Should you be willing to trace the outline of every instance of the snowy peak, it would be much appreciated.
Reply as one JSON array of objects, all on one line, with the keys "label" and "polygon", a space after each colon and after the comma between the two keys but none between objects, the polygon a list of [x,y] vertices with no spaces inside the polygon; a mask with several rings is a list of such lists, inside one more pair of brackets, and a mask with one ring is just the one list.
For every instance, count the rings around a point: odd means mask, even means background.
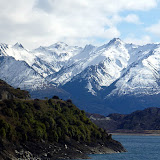
[{"label": "snowy peak", "polygon": [[85,46],[83,50],[88,51],[89,50],[91,50],[96,47],[90,44],[89,44]]},{"label": "snowy peak", "polygon": [[17,43],[16,44],[12,46],[13,45],[1,44],[0,47],[0,52],[2,56],[9,56],[13,57],[17,60],[24,61],[28,63],[30,66],[33,62],[34,58],[35,57],[31,55],[30,52],[27,51],[22,45],[23,44]]},{"label": "snowy peak", "polygon": [[47,47],[41,46],[33,51],[34,54],[35,52],[35,54],[39,52],[40,53],[46,53],[44,54],[55,56],[57,58],[59,58],[63,60],[62,58],[64,57],[68,57],[69,58],[76,54],[82,49],[81,47],[73,46],[69,46],[66,44],[62,42],[57,42],[59,43],[56,43]]},{"label": "snowy peak", "polygon": [[[102,112],[113,112],[112,108],[120,110],[126,105],[125,112],[130,107],[134,107],[142,102],[141,97],[145,97],[152,96],[149,98],[144,99],[142,107],[146,105],[145,101],[151,99],[154,101],[159,100],[158,105],[160,104],[159,96],[160,94],[160,44],[147,44],[142,46],[140,45],[128,44],[117,38],[115,38],[106,44],[99,46],[87,45],[83,48],[76,46],[70,46],[62,42],[59,42],[49,46],[42,46],[32,51],[26,50],[20,43],[16,43],[14,46],[5,44],[0,44],[0,79],[6,80],[7,82],[15,87],[19,87],[37,92],[42,89],[42,94],[48,94],[48,90],[43,93],[44,90],[50,86],[60,87],[69,93],[71,97],[74,100],[78,102],[80,101],[79,106],[82,106],[90,108],[91,113],[95,107],[97,112],[101,108]],[[138,96],[139,100],[132,104],[130,102],[136,100]],[[106,111],[106,104],[110,107],[108,111]],[[129,97],[127,101],[125,97]],[[131,100],[134,96],[134,100]]]},{"label": "snowy peak", "polygon": [[97,95],[98,91],[105,87],[109,87],[112,83],[116,82],[115,86],[116,88],[107,96],[117,95],[122,96],[120,95],[131,94],[137,95],[144,94],[159,94],[160,92],[159,82],[160,76],[160,69],[159,64],[160,64],[158,44],[149,44],[142,46],[127,44],[123,42],[118,38],[111,40],[108,44],[98,47],[86,46],[82,51],[82,52],[75,56],[73,68],[71,65],[67,68],[65,68],[65,72],[60,72],[53,81],[61,83],[63,85],[71,80],[72,83],[77,82],[82,82],[88,90],[92,95]]},{"label": "snowy peak", "polygon": [[[52,82],[57,84],[60,85],[64,85],[77,75],[83,72],[85,76],[86,68],[90,69],[91,66],[95,66],[103,64],[103,68],[105,69],[98,69],[96,74],[93,76],[91,72],[87,72],[88,73],[87,77],[92,77],[91,79],[97,76],[98,77],[94,79],[101,79],[97,81],[97,88],[101,88],[101,86],[107,86],[109,85],[116,79],[121,75],[121,71],[125,68],[127,67],[128,61],[130,57],[128,53],[128,51],[125,47],[125,44],[121,43],[120,42],[119,47],[118,47],[114,45],[109,46],[108,44],[103,46],[97,47],[90,45],[86,45],[83,50],[74,56],[72,57],[67,66],[63,67],[62,70],[61,70],[54,75],[52,77],[52,81],[50,76],[50,78],[49,78]],[[118,39],[116,40],[115,38],[115,41],[119,41]],[[105,76],[102,75],[104,72]],[[111,78],[106,78],[109,77]]]},{"label": "snowy peak", "polygon": [[[140,87],[138,86],[142,86],[147,90],[149,85],[155,87],[157,94],[159,89],[160,60],[159,55],[160,51],[160,44],[149,44],[142,46],[124,43],[120,38],[114,38],[108,43],[98,47],[91,44],[87,45],[83,48],[76,46],[70,46],[65,43],[61,42],[56,43],[49,46],[42,46],[32,51],[28,51],[19,43],[17,43],[13,46],[5,44],[0,44],[0,56],[9,56],[13,57],[16,61],[22,61],[26,62],[28,66],[32,68],[38,75],[47,81],[57,85],[58,86],[62,86],[70,82],[83,80],[89,92],[94,93],[95,96],[97,91],[98,92],[105,87],[109,87],[112,83],[116,82],[115,85],[116,89],[111,92],[110,95],[125,93],[124,90],[128,90],[127,94],[133,92],[137,92],[141,93],[141,89],[135,89]],[[150,93],[152,92],[150,88]]]},{"label": "snowy peak", "polygon": [[65,43],[63,42],[58,42],[54,44],[49,46],[49,48],[63,49],[64,49],[69,46]]},{"label": "snowy peak", "polygon": [[124,44],[124,42],[119,38],[114,38],[107,44],[110,45],[115,45]]},{"label": "snowy peak", "polygon": [[140,48],[142,49],[141,52],[138,51],[139,56],[136,55],[134,61],[124,70],[122,75],[121,76],[117,81],[115,84],[115,89],[111,91],[111,93],[106,97],[112,96],[119,95],[117,96],[131,95],[135,95],[139,96],[144,95],[149,95],[160,94],[160,49],[157,45],[153,45],[149,44],[150,45],[141,46]]},{"label": "snowy peak", "polygon": [[24,49],[23,45],[22,44],[17,42],[13,47],[13,48],[18,49]]},{"label": "snowy peak", "polygon": [[66,44],[62,42],[61,42],[54,44],[47,47],[42,47],[42,46],[36,49],[32,52],[33,54],[34,55],[39,58],[39,60],[44,62],[44,63],[48,64],[48,68],[50,68],[49,74],[48,76],[53,73],[56,72],[60,71],[61,68],[67,65],[71,58],[75,55],[79,53],[82,49],[81,47],[73,46],[69,46]]}]

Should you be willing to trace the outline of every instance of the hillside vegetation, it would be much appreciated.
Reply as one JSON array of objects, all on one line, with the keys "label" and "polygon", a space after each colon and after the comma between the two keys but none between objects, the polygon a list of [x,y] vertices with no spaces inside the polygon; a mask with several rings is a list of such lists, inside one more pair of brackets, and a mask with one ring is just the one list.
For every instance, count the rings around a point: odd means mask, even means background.
[{"label": "hillside vegetation", "polygon": [[39,140],[37,141],[43,140],[52,142],[54,141],[58,142],[62,140],[66,140],[71,138],[78,141],[82,141],[89,142],[94,141],[100,139],[104,139],[104,140],[109,138],[107,134],[104,130],[99,128],[94,124],[86,117],[85,112],[80,110],[73,104],[72,104],[71,100],[63,101],[59,99],[39,100],[40,99],[30,100],[12,99],[10,100],[4,100],[0,102],[0,136],[9,140],[10,141],[28,141]]},{"label": "hillside vegetation", "polygon": [[105,153],[124,152],[125,150],[122,145],[118,142],[112,139],[111,135],[104,130],[98,127],[88,118],[83,110],[79,110],[72,102],[72,100],[63,101],[56,96],[54,96],[50,99],[46,98],[45,100],[35,99],[29,99],[29,95],[27,91],[23,91],[19,89],[15,89],[3,81],[0,81],[0,148],[0,159],[4,160],[9,159],[50,159],[54,160],[61,159],[72,159],[87,158],[86,154],[97,153]]}]

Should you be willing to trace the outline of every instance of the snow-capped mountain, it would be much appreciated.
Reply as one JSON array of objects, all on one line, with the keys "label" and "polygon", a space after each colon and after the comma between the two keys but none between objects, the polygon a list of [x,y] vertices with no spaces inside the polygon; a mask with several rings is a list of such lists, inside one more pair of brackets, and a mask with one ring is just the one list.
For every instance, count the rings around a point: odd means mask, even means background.
[{"label": "snow-capped mountain", "polygon": [[[131,96],[138,97],[160,95],[160,44],[149,44],[142,46],[132,44],[128,44],[122,41],[118,38],[114,38],[110,42],[100,46],[86,45],[84,48],[76,46],[70,46],[62,42],[59,42],[49,46],[41,46],[38,48],[31,51],[26,50],[19,42],[14,45],[0,44],[0,79],[6,80],[11,85],[25,89],[37,91],[44,90],[49,86],[60,87],[69,93],[71,98],[79,105],[83,105],[85,110],[87,105],[87,111],[96,112],[101,108],[101,110],[107,110],[106,113],[116,111],[116,106],[114,109],[113,104],[118,105],[113,102],[113,97],[120,97],[124,99],[125,96]],[[89,108],[93,108],[97,108],[95,111]],[[51,95],[43,95],[47,97]],[[80,102],[82,98],[84,102]]]},{"label": "snow-capped mountain", "polygon": [[[98,47],[97,47],[90,45],[86,45],[84,49],[80,52],[71,58],[67,66],[65,66],[62,71],[61,69],[59,72],[48,77],[51,81],[58,84],[59,85],[63,85],[68,82],[74,77],[82,72],[88,67],[93,66],[104,65],[105,69],[102,70],[108,75],[103,75],[103,73],[99,73],[98,79],[100,78],[99,82],[101,87],[102,85],[107,86],[109,85],[120,76],[120,72],[123,68],[127,66],[127,61],[129,57],[128,50],[124,47],[123,42],[119,39],[113,39],[113,40],[108,43],[108,44]],[[106,78],[110,75],[110,79]],[[110,69],[115,68],[112,70]]]},{"label": "snow-capped mountain", "polygon": [[[96,95],[94,88],[97,90],[101,90],[102,88],[100,87],[107,87],[120,77],[121,75],[122,70],[127,67],[128,62],[129,58],[129,54],[127,49],[125,48],[124,43],[119,40],[121,39],[113,39],[113,40],[109,42],[109,44],[98,47],[93,51],[92,51],[91,55],[93,55],[93,57],[89,57],[85,59],[90,59],[90,63],[89,65],[85,65],[87,66],[85,70],[83,71],[73,79],[80,78],[80,80],[85,79],[87,83],[86,87],[90,93],[91,92],[94,95]],[[88,60],[87,62],[84,63],[88,63]]]},{"label": "snow-capped mountain", "polygon": [[[86,87],[91,94],[96,95],[98,90],[100,90],[104,87],[110,86],[113,82],[117,81],[115,86],[117,87],[109,94],[105,96],[115,95],[116,94],[120,95],[131,94],[158,94],[160,91],[158,82],[160,69],[159,66],[159,56],[160,56],[159,52],[160,48],[159,49],[160,44],[150,44],[143,46],[138,46],[131,44],[126,44],[119,39],[113,39],[106,45],[99,47],[92,47],[92,49],[86,57],[75,61],[74,66],[70,66],[55,76],[57,81],[60,79],[62,81],[64,77],[69,81],[65,75],[71,73],[79,67],[82,71],[77,70],[81,73],[76,75],[69,77],[72,78],[71,82],[79,80],[78,82],[85,81]],[[80,56],[80,52],[77,56]],[[79,72],[74,72],[77,73]]]},{"label": "snow-capped mountain", "polygon": [[28,65],[32,65],[35,58],[35,56],[33,55],[25,49],[24,48],[22,45],[23,44],[17,43],[16,44],[12,46],[10,45],[4,44],[0,44],[0,55],[3,56],[10,56],[15,58],[15,60],[26,61],[24,62],[28,63]]},{"label": "snow-capped mountain", "polygon": [[[62,42],[60,42],[55,44],[54,44],[48,47],[43,47],[41,46],[33,51],[32,50],[32,54],[36,57],[35,63],[36,64],[32,66],[40,73],[43,74],[44,77],[46,77],[61,70],[61,68],[66,66],[71,57],[72,57],[81,51],[82,49],[81,47],[73,46],[69,46],[66,44]],[[38,63],[40,67],[37,68],[37,65]],[[43,68],[42,66],[43,64]]]},{"label": "snow-capped mountain", "polygon": [[[97,113],[106,114],[112,112],[128,113],[137,109],[141,109],[146,107],[155,106],[159,106],[160,100],[160,58],[160,44],[150,44],[142,46],[139,46],[131,44],[126,44],[119,39],[114,39],[99,49],[99,53],[96,58],[97,62],[103,56],[103,60],[100,60],[97,64],[86,67],[82,72],[75,76],[67,83],[63,86],[65,90],[71,93],[73,99],[76,99],[76,103],[81,105],[83,110],[84,109],[89,112],[93,112]],[[82,98],[85,101],[82,104]]]},{"label": "snow-capped mountain", "polygon": [[32,88],[32,90],[34,90],[40,88],[44,88],[45,85],[47,85],[45,79],[41,76],[32,68],[24,61],[18,61],[14,58],[9,56],[1,56],[0,59],[0,79],[2,79],[9,83],[11,85],[17,88],[19,87],[24,89],[29,90]]},{"label": "snow-capped mountain", "polygon": [[[63,67],[64,67],[67,62],[68,59],[81,50],[81,48],[76,46],[74,47],[69,46],[64,43],[60,42],[55,44],[48,47],[40,47],[32,51],[29,51],[24,48],[21,43],[17,43],[14,45],[0,44],[0,56],[6,58],[7,56],[11,60],[7,63],[5,60],[5,67],[3,66],[0,67],[1,69],[2,74],[1,74],[0,78],[7,81],[7,83],[11,84],[15,87],[21,87],[22,89],[26,88],[29,89],[44,88],[41,86],[46,86],[49,82],[45,79],[45,77],[58,71]],[[30,77],[32,79],[29,81],[27,81],[27,87],[25,82],[24,81],[23,74],[26,76]],[[32,70],[34,73],[34,76],[31,76],[31,73],[27,74],[25,72],[26,69]],[[25,67],[22,65],[20,65],[20,62],[26,64]],[[13,80],[16,76],[16,81],[11,80],[13,75]],[[20,68],[23,72],[18,72],[19,70]],[[3,70],[8,67],[8,70]],[[38,78],[35,75],[37,75],[39,80],[35,80]],[[33,85],[35,84],[32,82],[34,82],[38,85]],[[11,61],[15,61],[12,64]],[[3,65],[2,61],[0,65]],[[16,62],[15,67],[14,64],[15,62]],[[14,69],[14,71],[11,70]],[[11,78],[8,77],[11,76]],[[14,72],[17,71],[16,73]],[[43,85],[42,84],[43,81]]]},{"label": "snow-capped mountain", "polygon": [[114,95],[117,94],[121,96],[122,95],[124,95],[129,94],[127,95],[133,94],[137,95],[148,94],[150,95],[155,94],[159,94],[160,92],[160,88],[159,84],[160,80],[160,48],[158,48],[153,51],[148,52],[145,56],[141,58],[136,62],[132,63],[132,64],[125,72],[120,78],[115,85],[116,87],[108,96]]}]

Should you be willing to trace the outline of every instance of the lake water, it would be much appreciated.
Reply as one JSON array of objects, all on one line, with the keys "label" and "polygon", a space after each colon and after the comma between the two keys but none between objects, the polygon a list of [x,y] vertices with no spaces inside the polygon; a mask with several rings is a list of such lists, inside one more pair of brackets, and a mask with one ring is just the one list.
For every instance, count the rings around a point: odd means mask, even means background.
[{"label": "lake water", "polygon": [[109,154],[99,155],[91,155],[89,156],[93,159],[91,160],[160,160],[160,136],[146,136],[128,135],[117,135],[113,136],[113,139],[117,140],[122,143],[122,144],[128,152],[124,153]]}]

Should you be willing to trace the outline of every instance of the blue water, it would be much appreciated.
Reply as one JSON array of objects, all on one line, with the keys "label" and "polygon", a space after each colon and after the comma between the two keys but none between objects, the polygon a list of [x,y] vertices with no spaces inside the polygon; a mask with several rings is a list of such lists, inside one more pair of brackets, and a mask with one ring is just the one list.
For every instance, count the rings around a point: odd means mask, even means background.
[{"label": "blue water", "polygon": [[117,140],[120,142],[121,142],[128,152],[124,153],[109,154],[99,155],[91,155],[89,156],[93,159],[91,160],[160,160],[160,136],[144,136],[126,135],[115,135],[117,136],[113,136],[113,139]]}]

